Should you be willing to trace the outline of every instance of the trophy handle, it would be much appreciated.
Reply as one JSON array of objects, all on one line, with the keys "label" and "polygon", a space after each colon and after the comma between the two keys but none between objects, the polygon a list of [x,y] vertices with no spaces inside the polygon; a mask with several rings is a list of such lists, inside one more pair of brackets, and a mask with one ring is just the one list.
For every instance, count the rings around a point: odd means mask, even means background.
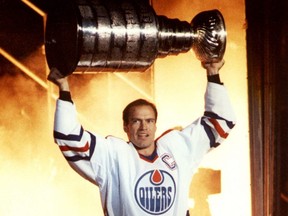
[{"label": "trophy handle", "polygon": [[220,11],[216,10],[212,10],[210,11],[206,11],[202,12],[195,16],[191,22],[191,24],[193,31],[193,44],[192,48],[195,53],[197,58],[202,62],[209,62],[213,60],[221,60],[224,55],[226,47],[226,31],[224,19]]}]

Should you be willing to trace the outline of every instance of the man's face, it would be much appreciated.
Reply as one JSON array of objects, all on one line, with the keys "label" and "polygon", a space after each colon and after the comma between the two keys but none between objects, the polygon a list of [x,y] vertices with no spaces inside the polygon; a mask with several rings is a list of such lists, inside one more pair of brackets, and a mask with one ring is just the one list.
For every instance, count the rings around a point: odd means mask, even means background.
[{"label": "man's face", "polygon": [[135,106],[131,108],[129,113],[128,124],[124,126],[124,131],[126,132],[129,139],[134,145],[139,153],[147,156],[152,154],[155,148],[154,139],[155,139],[156,125],[155,113],[151,107],[147,105],[143,105],[139,106]]}]

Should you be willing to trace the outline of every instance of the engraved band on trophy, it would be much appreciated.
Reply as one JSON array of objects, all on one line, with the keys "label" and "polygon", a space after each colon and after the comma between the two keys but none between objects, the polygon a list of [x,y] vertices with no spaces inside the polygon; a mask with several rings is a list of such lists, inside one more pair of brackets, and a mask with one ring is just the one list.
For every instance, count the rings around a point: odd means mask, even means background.
[{"label": "engraved band on trophy", "polygon": [[197,58],[201,61],[210,61],[213,59],[222,59],[225,51],[226,43],[226,32],[224,20],[222,14],[217,10],[204,11],[198,14],[192,19],[191,23],[177,19],[170,19],[165,16],[158,16],[150,4],[145,0],[71,0],[69,1],[62,1],[58,5],[48,12],[45,36],[45,45],[46,57],[49,68],[55,67],[59,69],[63,75],[69,75],[75,71],[90,72],[113,71],[144,71],[150,67],[157,57],[164,57],[168,55],[176,55],[193,49]]}]

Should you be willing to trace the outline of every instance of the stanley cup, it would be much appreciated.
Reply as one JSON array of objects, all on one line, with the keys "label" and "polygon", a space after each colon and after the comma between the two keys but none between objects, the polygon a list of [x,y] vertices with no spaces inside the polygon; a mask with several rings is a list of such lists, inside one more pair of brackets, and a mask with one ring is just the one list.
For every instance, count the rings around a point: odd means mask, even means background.
[{"label": "stanley cup", "polygon": [[198,14],[192,19],[191,23],[177,19],[170,19],[165,16],[158,16],[147,0],[66,0],[56,5],[48,12],[45,35],[45,45],[46,57],[49,68],[55,67],[59,69],[63,75],[67,76],[75,71],[89,72],[118,71],[145,71],[152,65],[156,58],[183,53],[193,49],[198,59],[203,62],[222,59],[225,51],[226,43],[226,33],[224,20],[221,13],[217,10],[205,11]]}]

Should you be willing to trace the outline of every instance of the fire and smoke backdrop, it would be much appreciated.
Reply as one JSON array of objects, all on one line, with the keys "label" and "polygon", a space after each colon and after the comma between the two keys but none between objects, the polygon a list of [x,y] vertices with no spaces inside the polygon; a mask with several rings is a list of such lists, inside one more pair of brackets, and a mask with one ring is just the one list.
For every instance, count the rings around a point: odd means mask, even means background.
[{"label": "fire and smoke backdrop", "polygon": [[[0,0],[0,118],[0,215],[15,216],[22,215],[26,216],[95,215],[102,215],[98,188],[76,174],[65,161],[53,140],[53,118],[55,103],[58,93],[52,85],[46,81],[48,70],[45,59],[44,43],[45,15],[53,1],[33,0]],[[203,93],[205,89],[206,78],[199,62],[192,51],[181,55],[156,60],[152,67],[146,73],[104,73],[80,75],[75,74],[70,77],[73,97],[79,111],[84,116],[78,116],[87,129],[92,130],[104,135],[112,134],[127,139],[122,129],[121,112],[127,103],[136,98],[145,98],[155,102],[159,111],[158,135],[168,128],[186,125],[203,113]],[[218,180],[204,190],[207,194],[204,211],[214,216],[247,216],[251,215],[250,196],[250,179],[249,158],[246,61],[244,0],[221,1],[201,0],[152,0],[153,6],[157,13],[189,22],[199,12],[216,8],[223,13],[226,24],[228,39],[225,57],[226,63],[221,72],[221,76],[230,93],[238,117],[238,123],[227,141],[219,148],[208,154],[202,164],[196,180],[203,182],[203,176],[216,176]],[[195,190],[191,190],[191,212],[197,212],[193,205],[199,197],[194,197]],[[207,186],[195,185],[200,189]]]},{"label": "fire and smoke backdrop", "polygon": [[55,215],[90,215],[94,211],[98,216],[102,213],[97,187],[82,180],[70,169],[60,154],[53,140],[52,122],[56,92],[46,81],[47,70],[43,45],[44,41],[44,19],[41,12],[45,13],[47,6],[44,1],[29,1],[34,4],[28,6],[27,2],[16,0],[0,0],[0,97],[1,102],[0,111],[0,215],[7,216],[15,216],[22,215],[29,216],[44,215],[48,216]]}]

